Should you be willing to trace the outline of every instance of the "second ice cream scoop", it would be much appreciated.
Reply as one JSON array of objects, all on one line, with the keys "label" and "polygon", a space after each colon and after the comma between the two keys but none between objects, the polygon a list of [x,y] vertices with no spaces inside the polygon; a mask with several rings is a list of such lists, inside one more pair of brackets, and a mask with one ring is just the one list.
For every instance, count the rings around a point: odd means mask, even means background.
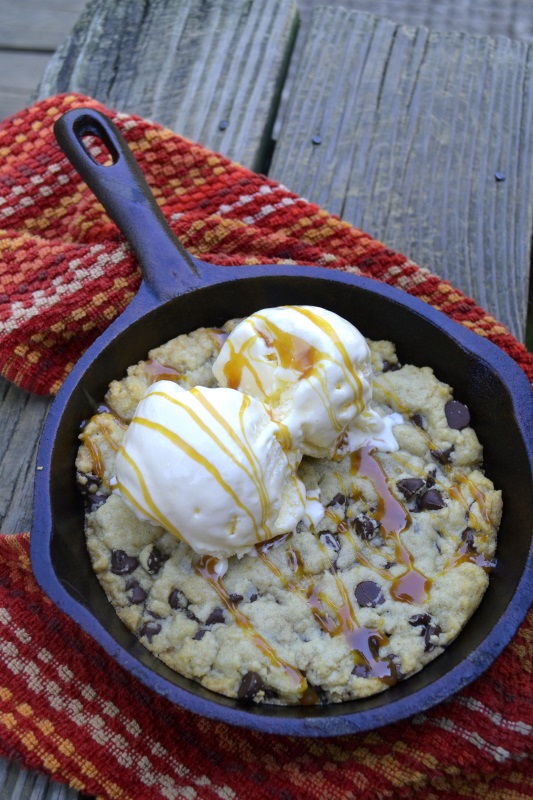
[{"label": "second ice cream scoop", "polygon": [[286,449],[317,457],[333,456],[349,424],[364,411],[371,398],[370,375],[371,371],[370,350],[363,335],[349,322],[333,312],[313,306],[283,306],[258,311],[240,323],[230,334],[213,366],[213,372],[219,384],[253,396],[268,405],[286,440]]}]

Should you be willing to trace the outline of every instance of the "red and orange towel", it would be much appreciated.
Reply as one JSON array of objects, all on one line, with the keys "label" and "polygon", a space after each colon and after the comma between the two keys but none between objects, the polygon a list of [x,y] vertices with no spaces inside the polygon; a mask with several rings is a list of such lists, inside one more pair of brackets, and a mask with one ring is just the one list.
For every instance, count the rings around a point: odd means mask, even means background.
[{"label": "red and orange towel", "polygon": [[[29,562],[27,534],[0,538],[0,752],[99,798],[238,800],[298,800],[394,798],[517,800],[533,797],[533,612],[513,641],[484,676],[448,702],[409,721],[366,734],[326,740],[291,739],[234,729],[176,708],[125,673],[100,648],[49,602],[36,585]],[[70,108],[87,105],[107,112],[125,135],[167,219],[187,249],[204,260],[220,264],[301,263],[354,272],[395,285],[429,303],[506,350],[533,381],[533,356],[497,321],[451,285],[279,185],[145,120],[111,111],[80,95],[65,95],[40,102],[0,126],[0,373],[24,388],[39,393],[54,393],[81,353],[130,301],[141,280],[133,257],[119,232],[59,150],[52,133],[53,120]]]}]

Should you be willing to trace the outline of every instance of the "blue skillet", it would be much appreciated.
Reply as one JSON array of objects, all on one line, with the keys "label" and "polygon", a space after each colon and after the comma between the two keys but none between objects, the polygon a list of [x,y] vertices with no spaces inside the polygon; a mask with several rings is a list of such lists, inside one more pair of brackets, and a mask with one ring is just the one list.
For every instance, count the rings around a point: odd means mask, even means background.
[{"label": "blue skillet", "polygon": [[[533,598],[533,398],[528,380],[514,361],[492,343],[476,335],[416,298],[375,281],[319,267],[267,265],[248,267],[219,267],[200,261],[185,250],[167,225],[125,140],[108,118],[95,110],[81,108],[69,112],[56,122],[56,135],[61,148],[131,244],[144,276],[139,291],[128,307],[93,344],[75,366],[53,403],[41,438],[35,480],[34,516],[31,535],[31,561],[37,580],[52,601],[96,640],[123,668],[172,703],[207,717],[270,733],[304,736],[330,736],[361,732],[399,721],[445,700],[482,674],[515,634]],[[179,334],[251,314],[256,309],[285,304],[310,304],[329,308],[354,323],[367,337],[395,341],[401,362],[432,366],[439,378],[454,387],[454,396],[469,406],[473,425],[484,447],[485,471],[503,492],[504,512],[497,553],[497,563],[480,607],[455,641],[434,661],[417,674],[382,693],[363,700],[324,706],[288,707],[249,705],[216,694],[172,671],[145,649],[115,614],[93,572],[85,546],[83,502],[76,485],[74,464],[80,423],[94,412],[94,401],[103,397],[110,381],[125,374],[127,367],[145,357],[148,350]],[[111,153],[112,165],[104,166],[93,159],[83,142],[86,135],[95,135]]]}]

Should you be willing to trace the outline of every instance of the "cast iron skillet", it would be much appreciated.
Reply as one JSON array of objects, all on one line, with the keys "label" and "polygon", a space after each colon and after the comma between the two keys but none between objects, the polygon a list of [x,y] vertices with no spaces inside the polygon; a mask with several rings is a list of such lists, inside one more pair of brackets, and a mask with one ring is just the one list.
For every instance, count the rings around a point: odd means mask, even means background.
[{"label": "cast iron skillet", "polygon": [[[205,716],[270,733],[312,736],[328,736],[365,731],[408,717],[446,699],[480,675],[509,642],[527,612],[533,589],[533,403],[529,382],[515,363],[501,350],[415,298],[374,281],[316,267],[275,266],[223,267],[208,265],[187,253],[167,226],[130,151],[118,130],[105,116],[86,108],[70,111],[56,123],[56,135],[62,149],[128,239],[141,264],[144,279],[134,300],[82,357],[66,381],[52,407],[41,438],[35,484],[35,508],[31,539],[31,560],[38,582],[55,604],[83,627],[118,663],[152,689],[178,705]],[[463,631],[444,653],[416,675],[369,699],[320,707],[249,706],[215,694],[173,672],[148,652],[117,618],[92,570],[84,541],[82,500],[76,487],[74,466],[80,422],[94,412],[94,402],[103,398],[108,383],[146,355],[148,350],[179,334],[279,304],[311,304],[329,308],[354,323],[366,336],[396,341],[400,361],[433,367],[438,377],[454,386],[454,396],[470,407],[473,424],[484,447],[486,472],[503,491],[504,513],[497,554],[498,560],[483,602]],[[95,134],[111,153],[113,165],[103,167],[90,156],[81,137]]]}]

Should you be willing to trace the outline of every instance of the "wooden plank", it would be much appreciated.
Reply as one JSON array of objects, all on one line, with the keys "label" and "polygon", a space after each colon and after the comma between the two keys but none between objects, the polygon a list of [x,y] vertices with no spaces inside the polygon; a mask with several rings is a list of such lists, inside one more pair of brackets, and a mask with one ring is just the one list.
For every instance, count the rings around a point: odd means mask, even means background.
[{"label": "wooden plank", "polygon": [[0,800],[76,800],[81,797],[78,792],[64,785],[49,781],[44,775],[21,768],[14,762],[10,762],[6,759],[0,758]]},{"label": "wooden plank", "polygon": [[0,120],[18,111],[30,103],[51,55],[44,53],[38,53],[0,50]]},{"label": "wooden plank", "polygon": [[38,441],[50,403],[50,398],[31,395],[15,386],[4,379],[0,379],[0,417],[2,421],[2,437],[0,437],[0,530],[4,533],[12,533],[29,530],[31,526],[34,475]]},{"label": "wooden plank", "polygon": [[269,174],[294,190],[363,229],[462,289],[504,322],[519,339],[524,338],[533,214],[533,49],[527,43],[454,33],[431,33],[423,28],[410,28],[363,13],[329,8],[315,10]]},{"label": "wooden plank", "polygon": [[18,0],[14,2],[10,0],[0,0],[0,47],[5,48],[52,52],[64,41],[66,34],[72,29],[87,0],[44,0],[40,3],[30,0]]},{"label": "wooden plank", "polygon": [[296,28],[297,12],[295,0],[271,0],[267,3],[244,0],[179,0],[151,0],[117,3],[112,0],[91,0],[71,36],[52,59],[39,89],[39,97],[66,91],[79,91],[95,97],[107,105],[149,117],[254,169],[261,170],[268,156],[271,130]]}]

